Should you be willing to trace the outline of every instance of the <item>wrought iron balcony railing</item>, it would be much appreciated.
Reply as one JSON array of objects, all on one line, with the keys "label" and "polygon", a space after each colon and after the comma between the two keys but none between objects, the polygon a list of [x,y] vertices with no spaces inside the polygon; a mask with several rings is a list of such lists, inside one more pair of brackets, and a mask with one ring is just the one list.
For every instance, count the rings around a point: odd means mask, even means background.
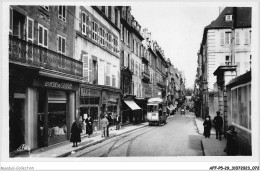
[{"label": "wrought iron balcony railing", "polygon": [[83,76],[83,69],[82,71],[83,66],[82,62],[78,61],[74,59],[58,53],[43,47],[34,44],[18,38],[14,36],[9,35],[9,61],[19,63],[25,65],[36,67],[53,70],[56,71],[81,77]]}]

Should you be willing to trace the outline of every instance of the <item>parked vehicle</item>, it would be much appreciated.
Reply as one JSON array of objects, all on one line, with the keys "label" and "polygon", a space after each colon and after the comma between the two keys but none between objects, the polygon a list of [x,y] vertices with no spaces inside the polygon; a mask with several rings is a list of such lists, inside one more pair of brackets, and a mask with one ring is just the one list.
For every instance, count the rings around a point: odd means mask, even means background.
[{"label": "parked vehicle", "polygon": [[166,103],[160,98],[150,98],[149,100],[148,98],[147,111],[147,119],[149,123],[149,125],[159,125],[163,123],[164,125],[166,124],[167,116]]}]

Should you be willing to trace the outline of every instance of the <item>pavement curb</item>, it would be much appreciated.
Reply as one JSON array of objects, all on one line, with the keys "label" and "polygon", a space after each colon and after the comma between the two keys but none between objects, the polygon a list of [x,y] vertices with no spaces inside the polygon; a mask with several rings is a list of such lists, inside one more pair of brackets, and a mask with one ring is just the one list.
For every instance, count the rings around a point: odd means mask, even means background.
[{"label": "pavement curb", "polygon": [[55,156],[58,157],[66,157],[70,155],[73,151],[76,152],[77,152],[84,149],[85,148],[89,147],[93,145],[96,145],[97,144],[105,141],[118,136],[131,132],[142,128],[147,126],[149,125],[146,125],[142,126],[138,128],[127,131],[119,134],[108,137],[97,141],[86,145],[79,148],[65,153],[61,155]]}]

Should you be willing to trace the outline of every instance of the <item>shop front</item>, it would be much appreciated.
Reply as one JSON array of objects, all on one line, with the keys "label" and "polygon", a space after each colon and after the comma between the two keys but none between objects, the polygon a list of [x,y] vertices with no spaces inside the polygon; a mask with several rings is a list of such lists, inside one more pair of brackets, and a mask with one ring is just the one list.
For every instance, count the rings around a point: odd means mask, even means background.
[{"label": "shop front", "polygon": [[121,102],[121,90],[114,88],[104,86],[102,87],[101,96],[102,100],[101,105],[101,115],[103,115],[107,114],[111,117],[112,121],[111,125],[114,125],[115,123],[116,116],[120,114]]},{"label": "shop front", "polygon": [[37,70],[27,69],[16,67],[10,65],[9,74],[9,131],[10,129],[9,136],[10,145],[9,147],[10,155],[24,144],[31,149],[35,149],[47,146],[68,140],[70,135],[70,128],[75,116],[75,94],[79,87],[79,84],[76,79],[71,81],[63,79],[57,79],[53,77],[44,76]]},{"label": "shop front", "polygon": [[[82,119],[82,120],[86,119],[86,114],[91,116],[91,117],[93,120],[93,131],[95,131],[99,130],[100,120],[100,111],[101,101],[100,103],[101,95],[101,87],[97,85],[96,86],[85,84],[81,84],[80,91],[80,115]],[[86,131],[86,126],[84,126],[83,129],[83,135]]]}]

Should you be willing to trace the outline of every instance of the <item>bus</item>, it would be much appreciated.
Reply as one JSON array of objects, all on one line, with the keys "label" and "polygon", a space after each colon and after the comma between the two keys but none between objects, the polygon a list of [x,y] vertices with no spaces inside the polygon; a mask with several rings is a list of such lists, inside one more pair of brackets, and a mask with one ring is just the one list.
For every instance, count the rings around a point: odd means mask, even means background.
[{"label": "bus", "polygon": [[166,124],[167,117],[167,113],[166,104],[161,98],[150,98],[149,100],[148,98],[147,109],[147,119],[149,123],[149,125],[155,125]]}]

